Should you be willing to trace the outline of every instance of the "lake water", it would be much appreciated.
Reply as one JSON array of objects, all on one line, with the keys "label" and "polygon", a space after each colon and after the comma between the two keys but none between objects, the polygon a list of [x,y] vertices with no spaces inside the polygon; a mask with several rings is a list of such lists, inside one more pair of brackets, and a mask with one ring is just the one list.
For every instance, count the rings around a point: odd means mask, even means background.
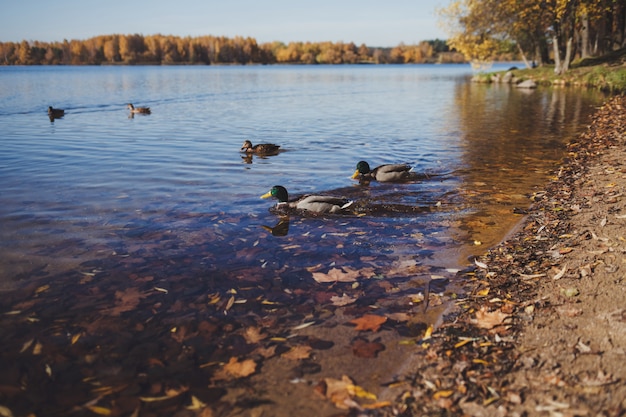
[{"label": "lake water", "polygon": [[[521,91],[506,86],[470,84],[471,68],[459,65],[380,66],[135,67],[0,67],[0,143],[0,289],[7,291],[44,279],[67,284],[70,292],[76,275],[152,276],[163,285],[170,277],[212,277],[211,289],[223,289],[280,276],[287,291],[293,282],[311,282],[311,270],[328,271],[333,267],[359,269],[372,267],[376,276],[405,277],[446,275],[503,238],[522,217],[512,211],[530,205],[529,195],[543,187],[564,152],[564,144],[585,127],[594,108],[604,99],[600,93],[552,89]],[[283,184],[293,196],[306,193],[342,195],[364,202],[366,209],[361,216],[291,217],[286,229],[267,230],[282,220],[268,210],[275,202],[258,198],[276,184]],[[406,161],[429,178],[415,183],[360,185],[349,177],[361,158],[373,165]],[[245,141],[279,143],[286,152],[266,158],[243,159],[238,150]],[[152,115],[130,117],[126,106],[128,102],[152,108]],[[65,117],[51,122],[45,113],[48,106],[66,109]]]},{"label": "lake water", "polygon": [[[348,375],[384,402],[387,383],[412,370],[411,364],[429,354],[419,342],[431,325],[436,329],[454,310],[465,274],[456,272],[506,236],[523,217],[514,209],[525,209],[554,173],[570,139],[586,127],[591,113],[604,98],[597,92],[543,88],[533,91],[469,83],[470,66],[423,65],[363,66],[141,67],[0,67],[0,332],[3,405],[17,415],[145,414],[171,416],[200,400],[220,415],[242,415],[243,410],[264,404],[272,415],[335,415],[312,392],[321,378]],[[279,217],[270,210],[275,202],[258,198],[276,184],[286,186],[292,196],[312,192],[351,197],[359,211],[353,215]],[[361,184],[349,178],[361,158],[373,165],[404,161],[424,176],[420,181],[403,184]],[[242,158],[239,149],[245,140],[279,143],[286,151],[267,158]],[[129,117],[127,102],[152,107],[152,115]],[[64,118],[49,121],[47,106],[67,109]],[[243,367],[244,359],[251,376],[232,371],[226,364]],[[296,360],[284,358],[294,348],[306,353]]]}]

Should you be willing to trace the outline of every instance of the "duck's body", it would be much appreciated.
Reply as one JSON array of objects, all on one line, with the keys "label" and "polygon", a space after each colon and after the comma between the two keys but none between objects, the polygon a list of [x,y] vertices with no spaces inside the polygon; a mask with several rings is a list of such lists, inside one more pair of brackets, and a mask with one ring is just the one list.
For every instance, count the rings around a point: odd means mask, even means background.
[{"label": "duck's body", "polygon": [[54,108],[51,106],[49,106],[48,109],[48,114],[51,119],[60,118],[62,118],[64,115],[65,110],[63,109],[58,109]]},{"label": "duck's body", "polygon": [[246,140],[243,144],[241,148],[241,152],[245,152],[248,154],[253,154],[264,155],[275,154],[279,152],[280,145],[276,145],[271,143],[258,144],[253,146],[250,140]]},{"label": "duck's body", "polygon": [[338,197],[318,195],[310,195],[304,196],[295,200],[289,201],[287,191],[284,187],[277,185],[272,188],[268,193],[264,194],[261,198],[267,198],[274,197],[279,201],[276,207],[279,209],[294,210],[300,210],[323,214],[328,213],[338,214],[347,212],[346,209],[352,205],[354,201]]},{"label": "duck's body", "polygon": [[357,164],[356,169],[351,178],[368,181],[369,180],[373,180],[381,182],[401,182],[415,180],[417,179],[417,174],[412,171],[412,167],[407,164],[387,164],[379,166],[372,170],[367,162],[363,161],[359,161]]},{"label": "duck's body", "polygon": [[136,114],[151,114],[151,111],[149,107],[136,107],[131,103],[130,102],[127,106],[131,113]]}]

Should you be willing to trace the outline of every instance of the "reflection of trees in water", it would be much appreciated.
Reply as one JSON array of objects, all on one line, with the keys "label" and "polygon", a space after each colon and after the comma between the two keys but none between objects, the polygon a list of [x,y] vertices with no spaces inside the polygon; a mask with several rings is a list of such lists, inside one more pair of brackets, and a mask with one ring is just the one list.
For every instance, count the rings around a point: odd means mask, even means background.
[{"label": "reflection of trees in water", "polygon": [[458,190],[469,210],[463,214],[460,234],[466,234],[478,244],[496,244],[521,218],[512,212],[517,207],[530,205],[529,195],[548,180],[550,174],[564,155],[565,144],[577,135],[586,124],[594,109],[603,97],[600,92],[585,90],[542,88],[530,91],[516,89],[508,85],[467,83],[457,85],[455,98],[456,122],[460,134],[461,168],[456,171],[461,185]]}]

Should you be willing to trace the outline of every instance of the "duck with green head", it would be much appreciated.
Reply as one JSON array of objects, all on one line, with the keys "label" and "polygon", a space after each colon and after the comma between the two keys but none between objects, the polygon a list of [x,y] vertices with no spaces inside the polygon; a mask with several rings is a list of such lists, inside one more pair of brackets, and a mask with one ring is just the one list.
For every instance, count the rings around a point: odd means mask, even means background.
[{"label": "duck with green head", "polygon": [[276,154],[280,152],[280,145],[276,145],[271,143],[266,143],[258,144],[253,146],[251,140],[245,140],[241,148],[241,152],[244,152],[248,154],[267,155],[271,155]]},{"label": "duck with green head", "polygon": [[369,181],[373,180],[381,182],[401,182],[412,181],[418,179],[418,175],[412,171],[412,167],[407,164],[387,164],[376,167],[372,170],[366,161],[359,161],[356,166],[356,169],[351,178],[365,181]]},{"label": "duck with green head", "polygon": [[354,202],[344,198],[331,196],[315,195],[307,195],[291,201],[289,201],[288,193],[285,187],[277,185],[265,194],[260,198],[268,198],[272,197],[278,200],[276,208],[281,209],[300,210],[323,214],[328,213],[336,214],[349,213],[347,210]]}]

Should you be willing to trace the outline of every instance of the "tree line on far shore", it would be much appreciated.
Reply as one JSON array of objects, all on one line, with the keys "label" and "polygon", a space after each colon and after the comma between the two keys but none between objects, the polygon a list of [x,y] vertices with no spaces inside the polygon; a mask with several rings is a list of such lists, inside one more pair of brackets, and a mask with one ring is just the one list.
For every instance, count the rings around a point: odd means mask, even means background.
[{"label": "tree line on far shore", "polygon": [[[0,65],[93,65],[116,64],[155,64],[159,65],[194,64],[354,64],[360,63],[383,64],[414,63],[453,63],[466,62],[463,55],[450,49],[444,40],[430,40],[411,45],[400,44],[393,48],[369,47],[364,44],[357,46],[353,43],[335,42],[291,42],[287,44],[280,42],[258,44],[254,38],[205,36],[195,37],[183,37],[167,35],[115,34],[92,37],[91,39],[56,42],[25,41],[19,42],[0,42]],[[503,51],[501,59],[514,59],[513,53]]]}]

